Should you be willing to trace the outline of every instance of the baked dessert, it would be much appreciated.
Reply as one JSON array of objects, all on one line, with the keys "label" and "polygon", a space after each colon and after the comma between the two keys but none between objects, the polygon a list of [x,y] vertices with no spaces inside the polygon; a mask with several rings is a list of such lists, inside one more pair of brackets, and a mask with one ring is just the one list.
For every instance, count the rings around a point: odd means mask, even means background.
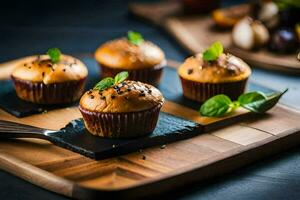
[{"label": "baked dessert", "polygon": [[96,87],[93,89],[86,92],[81,98],[79,108],[82,114],[84,120],[85,126],[90,133],[97,136],[112,138],[132,138],[145,135],[150,133],[155,129],[161,107],[164,101],[163,97],[159,90],[150,85],[135,81],[127,81],[113,83],[106,87]]},{"label": "baked dessert", "polygon": [[79,60],[71,56],[65,55],[61,55],[59,49],[53,49],[47,52],[51,55],[39,55],[37,56],[29,62],[23,63],[15,68],[11,76],[18,97],[24,100],[39,104],[53,104],[70,103],[79,99],[83,93],[88,72],[86,66]]},{"label": "baked dessert", "polygon": [[121,38],[106,42],[97,49],[95,53],[95,58],[99,64],[101,71],[101,76],[102,78],[114,76],[118,73],[122,71],[128,71],[130,75],[129,79],[143,82],[155,85],[159,83],[163,70],[166,64],[166,61],[164,53],[160,48],[151,42],[144,40],[140,34],[135,32],[129,31],[127,37],[128,38]]},{"label": "baked dessert", "polygon": [[183,90],[183,94],[186,98],[200,102],[204,102],[211,97],[218,94],[226,94],[234,100],[238,98],[238,96],[244,92],[248,77],[251,75],[251,69],[245,62],[233,55],[223,53],[223,49],[218,53],[218,55],[211,59],[205,59],[204,53],[206,53],[206,57],[209,58],[207,51],[188,58],[185,61],[178,69],[178,73],[181,80]]}]

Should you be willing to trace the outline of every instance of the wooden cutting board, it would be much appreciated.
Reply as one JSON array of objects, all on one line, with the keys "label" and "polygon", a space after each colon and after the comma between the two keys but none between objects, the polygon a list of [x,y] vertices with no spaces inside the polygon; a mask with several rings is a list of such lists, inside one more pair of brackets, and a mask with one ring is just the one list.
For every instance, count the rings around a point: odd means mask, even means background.
[{"label": "wooden cutting board", "polygon": [[271,53],[265,49],[258,51],[246,51],[233,46],[231,39],[231,30],[220,30],[215,27],[212,17],[207,15],[184,15],[182,11],[182,7],[179,1],[165,1],[157,3],[134,3],[130,5],[129,10],[135,16],[153,23],[163,28],[168,32],[186,49],[193,54],[201,52],[211,45],[214,41],[220,41],[224,46],[226,51],[231,53],[241,58],[252,66],[267,68],[265,69],[277,70],[289,73],[295,73],[300,74],[300,62],[297,58],[297,54],[284,55]]},{"label": "wooden cutting board", "polygon": [[[267,114],[262,116],[249,116],[245,110],[241,109],[234,114],[225,118],[209,118],[201,117],[196,110],[183,106],[169,100],[163,106],[162,111],[194,121],[205,126],[207,133],[185,140],[169,144],[145,149],[141,151],[99,161],[96,161],[64,149],[57,147],[46,141],[34,139],[0,140],[0,168],[21,178],[46,189],[66,196],[81,199],[113,198],[136,198],[148,195],[152,195],[179,187],[191,182],[202,181],[230,172],[240,167],[265,157],[293,147],[300,143],[300,129],[299,125],[300,113],[292,110],[282,105],[278,105]],[[49,129],[59,129],[72,120],[81,117],[77,107],[71,107],[51,111],[22,118],[16,118],[0,109],[0,119],[8,120]],[[235,121],[246,115],[248,120],[213,131],[217,125]],[[169,66],[178,67],[177,62],[169,62]]]}]

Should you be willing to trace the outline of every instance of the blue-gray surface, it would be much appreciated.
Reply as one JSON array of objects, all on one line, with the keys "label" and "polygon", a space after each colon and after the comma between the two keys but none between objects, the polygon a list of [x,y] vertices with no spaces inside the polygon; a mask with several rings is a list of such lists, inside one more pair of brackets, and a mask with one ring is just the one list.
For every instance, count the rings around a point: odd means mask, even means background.
[{"label": "blue-gray surface", "polygon": [[[50,47],[59,47],[65,52],[71,54],[86,52],[93,52],[98,45],[105,41],[122,35],[129,29],[140,31],[147,38],[154,41],[163,48],[169,58],[182,61],[187,55],[174,41],[163,32],[158,30],[154,27],[128,17],[127,6],[128,1],[123,0],[115,1],[71,1],[67,3],[57,0],[50,1],[37,1],[32,3],[28,1],[9,1],[7,5],[0,5],[0,62],[19,57],[43,52]],[[300,148],[279,155],[265,160],[226,176],[204,184],[194,184],[182,189],[166,194],[161,198],[168,199],[218,199],[222,200],[231,199],[300,199]],[[267,71],[255,68],[251,80],[277,90],[282,90],[288,87],[289,91],[281,101],[285,104],[300,109],[300,76],[287,75],[280,73]],[[45,200],[49,199],[60,200],[66,198],[39,188],[4,172],[0,170],[0,199],[41,199]],[[226,5],[237,1],[224,1]]]}]

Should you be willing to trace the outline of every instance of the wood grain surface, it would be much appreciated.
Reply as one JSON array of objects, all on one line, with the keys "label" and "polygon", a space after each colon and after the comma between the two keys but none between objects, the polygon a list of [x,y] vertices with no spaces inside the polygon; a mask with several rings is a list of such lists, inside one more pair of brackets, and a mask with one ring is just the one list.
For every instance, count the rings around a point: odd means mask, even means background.
[{"label": "wood grain surface", "polygon": [[[205,15],[184,15],[180,3],[174,1],[169,2],[155,3],[135,3],[131,4],[130,9],[131,13],[137,17],[158,25],[163,28],[175,38],[179,44],[193,54],[201,52],[216,41],[221,41],[226,51],[240,57],[252,66],[261,67],[272,70],[277,70],[289,73],[295,73],[300,74],[300,63],[297,59],[297,54],[281,55],[283,54],[275,54],[263,49],[259,51],[248,51],[240,49],[232,45],[231,34],[231,30],[221,30],[216,27],[211,16]],[[151,14],[155,11],[155,15]]]},{"label": "wood grain surface", "polygon": [[[37,139],[0,140],[0,168],[41,187],[67,196],[83,199],[94,199],[108,197],[112,198],[121,197],[131,197],[135,198],[168,190],[191,182],[206,180],[232,171],[240,167],[272,154],[294,147],[300,143],[300,135],[299,128],[300,113],[281,105],[276,106],[268,114],[251,116],[248,120],[234,124],[218,130],[214,130],[215,125],[229,121],[248,114],[244,109],[239,110],[233,115],[222,118],[207,118],[199,116],[198,112],[194,110],[168,100],[163,107],[163,111],[206,125],[208,132],[193,138],[161,146],[144,149],[138,152],[99,161],[93,160],[72,152],[55,146],[48,142]],[[17,118],[0,110],[0,119],[8,120],[50,129],[59,129],[71,120],[81,117],[77,107],[70,107],[51,111],[22,118]],[[169,62],[173,66],[179,66],[174,62]]]}]

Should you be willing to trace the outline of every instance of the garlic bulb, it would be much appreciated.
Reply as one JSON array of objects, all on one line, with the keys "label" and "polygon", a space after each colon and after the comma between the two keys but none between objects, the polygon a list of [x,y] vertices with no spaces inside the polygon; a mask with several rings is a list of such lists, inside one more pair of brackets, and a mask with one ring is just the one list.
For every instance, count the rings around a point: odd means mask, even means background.
[{"label": "garlic bulb", "polygon": [[266,27],[261,23],[259,21],[253,20],[249,17],[246,17],[241,20],[235,25],[233,29],[232,34],[233,43],[238,47],[243,49],[248,50],[255,48],[260,47],[264,45],[268,42],[270,36],[268,31]]},{"label": "garlic bulb", "polygon": [[258,13],[257,15],[258,19],[264,23],[268,28],[272,28],[276,26],[279,22],[279,9],[277,5],[273,2],[272,1],[268,1],[266,2],[262,2],[261,5],[260,10],[259,8]]}]

